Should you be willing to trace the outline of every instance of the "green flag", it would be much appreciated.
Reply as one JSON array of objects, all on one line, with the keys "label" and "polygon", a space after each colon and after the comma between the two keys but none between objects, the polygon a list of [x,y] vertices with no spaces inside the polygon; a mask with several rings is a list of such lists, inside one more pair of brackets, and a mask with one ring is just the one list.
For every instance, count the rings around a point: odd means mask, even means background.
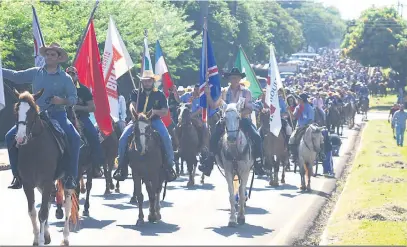
[{"label": "green flag", "polygon": [[262,90],[255,74],[253,70],[250,65],[250,64],[241,46],[240,45],[238,54],[236,58],[235,65],[240,71],[245,73],[246,75],[245,79],[242,79],[250,82],[250,83],[249,87],[248,87],[251,92],[252,96],[253,99],[257,99],[262,93]]}]

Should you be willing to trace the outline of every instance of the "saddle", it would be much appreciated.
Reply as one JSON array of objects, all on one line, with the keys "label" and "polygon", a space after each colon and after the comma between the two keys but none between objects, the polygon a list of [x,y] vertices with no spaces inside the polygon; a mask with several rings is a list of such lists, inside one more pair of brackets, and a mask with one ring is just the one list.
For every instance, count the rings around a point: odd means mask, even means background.
[{"label": "saddle", "polygon": [[301,128],[296,129],[295,133],[293,139],[294,137],[294,143],[295,145],[299,145],[302,138],[306,131],[308,127],[308,125],[305,126]]},{"label": "saddle", "polygon": [[[145,157],[141,155],[141,147],[141,143],[136,138],[133,142],[134,137],[134,133],[133,133],[129,136],[128,141],[128,145],[125,151],[125,156],[124,158],[126,163],[128,164],[129,162],[129,158],[128,153],[130,149],[137,151],[137,160],[140,161]],[[159,133],[155,130],[153,130],[154,139],[155,138],[156,138],[161,151],[163,162],[164,160],[163,164],[166,160],[166,154],[164,146],[160,136],[159,137]]]}]

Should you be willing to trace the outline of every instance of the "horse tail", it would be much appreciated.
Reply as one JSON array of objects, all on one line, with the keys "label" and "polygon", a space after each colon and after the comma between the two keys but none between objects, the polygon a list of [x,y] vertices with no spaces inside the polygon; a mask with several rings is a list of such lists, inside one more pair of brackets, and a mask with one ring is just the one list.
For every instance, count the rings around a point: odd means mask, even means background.
[{"label": "horse tail", "polygon": [[78,224],[79,220],[79,211],[78,213],[79,204],[77,196],[75,191],[74,190],[71,196],[72,204],[71,210],[71,214],[70,219],[74,226],[76,226]]}]

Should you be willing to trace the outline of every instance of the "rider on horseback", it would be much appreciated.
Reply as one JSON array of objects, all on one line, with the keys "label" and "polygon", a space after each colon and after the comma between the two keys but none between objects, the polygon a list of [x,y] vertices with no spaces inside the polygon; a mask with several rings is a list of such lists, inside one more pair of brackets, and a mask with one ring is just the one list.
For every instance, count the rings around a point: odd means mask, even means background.
[{"label": "rider on horseback", "polygon": [[[134,90],[131,95],[130,111],[132,114],[141,112],[146,113],[151,112],[152,127],[159,133],[166,153],[167,163],[165,167],[166,173],[166,181],[169,182],[176,180],[176,175],[173,168],[174,164],[174,154],[170,136],[166,127],[160,117],[166,116],[168,113],[168,104],[164,94],[153,86],[158,76],[154,75],[152,71],[146,70],[140,78],[142,85],[142,89],[140,93],[140,97],[137,105],[138,92]],[[131,120],[124,130],[119,140],[118,157],[118,168],[112,177],[119,181],[124,181],[128,175],[128,168],[125,157],[128,142],[128,138],[132,135],[134,123]]]},{"label": "rider on horseback", "polygon": [[[205,88],[205,92],[209,105],[213,110],[224,104],[237,103],[240,99],[244,100],[244,109],[242,109],[241,114],[240,126],[243,131],[247,133],[253,142],[253,155],[255,158],[255,169],[257,174],[264,174],[262,167],[262,161],[263,153],[261,138],[256,128],[252,122],[250,117],[252,110],[252,99],[251,92],[246,88],[240,84],[240,80],[245,77],[245,73],[241,73],[238,68],[233,68],[230,73],[224,73],[230,79],[231,83],[227,91],[225,101],[220,97],[215,102],[211,96],[209,87]],[[214,133],[212,133],[210,143],[210,150],[209,157],[205,157],[207,154],[203,154],[199,168],[206,176],[210,176],[215,160],[215,155],[219,154],[219,149],[218,145],[220,140],[224,133],[224,128],[223,121],[219,121],[216,126]]]},{"label": "rider on horseback", "polygon": [[71,66],[66,69],[66,73],[70,75],[77,89],[78,101],[74,108],[76,115],[81,123],[82,127],[83,133],[89,145],[91,152],[91,156],[93,168],[95,174],[100,174],[99,168],[103,165],[105,161],[103,155],[102,147],[99,139],[98,132],[93,124],[89,118],[90,116],[89,112],[95,112],[95,106],[92,94],[89,88],[79,82],[78,77],[78,73],[76,68]]},{"label": "rider on horseback", "polygon": [[314,119],[314,113],[315,113],[312,107],[309,103],[308,100],[309,96],[307,94],[303,93],[299,95],[299,104],[300,105],[296,106],[293,116],[297,119],[297,125],[289,140],[289,144],[292,150],[295,150],[295,148],[299,143],[299,141],[304,133],[306,129],[309,125],[313,123]]},{"label": "rider on horseback", "polygon": [[[45,59],[45,65],[42,67],[35,67],[22,71],[17,71],[6,69],[2,69],[3,77],[18,84],[28,83],[32,84],[34,94],[44,88],[43,96],[36,101],[42,111],[47,110],[49,117],[56,120],[67,136],[69,143],[69,167],[64,167],[66,174],[64,184],[65,189],[76,189],[76,179],[78,175],[78,164],[80,144],[80,137],[71,122],[67,119],[66,106],[74,106],[77,102],[77,90],[73,83],[71,78],[68,74],[64,72],[59,64],[68,61],[68,55],[58,44],[54,43],[49,46],[44,46],[40,48],[40,53]],[[22,185],[18,172],[17,166],[18,162],[18,148],[16,147],[14,139],[17,132],[17,124],[10,129],[5,138],[7,144],[11,168],[14,176],[13,183],[9,188],[16,189],[20,189]],[[41,117],[44,119],[48,118],[47,113],[41,112]]]}]

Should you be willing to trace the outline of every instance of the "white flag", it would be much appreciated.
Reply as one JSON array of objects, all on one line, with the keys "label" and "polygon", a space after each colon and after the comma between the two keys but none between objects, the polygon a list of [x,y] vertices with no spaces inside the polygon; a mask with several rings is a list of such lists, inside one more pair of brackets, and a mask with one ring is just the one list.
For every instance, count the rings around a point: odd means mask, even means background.
[{"label": "white flag", "polygon": [[0,56],[0,110],[4,109],[5,107],[5,101],[4,88],[2,72],[2,68],[1,55]]},{"label": "white flag", "polygon": [[270,109],[270,130],[275,136],[279,135],[282,125],[281,121],[279,101],[278,96],[278,91],[282,86],[281,78],[279,72],[275,55],[273,46],[270,44],[270,55],[268,75],[266,90],[265,100]]},{"label": "white flag", "polygon": [[110,112],[111,116],[115,122],[119,120],[119,109],[118,100],[117,83],[117,79],[128,71],[134,65],[111,16],[110,18],[105,46],[102,65],[104,78],[106,85],[106,89],[109,101],[110,108]]},{"label": "white flag", "polygon": [[32,26],[33,28],[34,48],[35,67],[41,67],[45,65],[45,61],[44,57],[40,55],[39,50],[40,48],[44,46],[43,36],[42,35],[38,19],[34,6],[32,6],[33,16]]}]

